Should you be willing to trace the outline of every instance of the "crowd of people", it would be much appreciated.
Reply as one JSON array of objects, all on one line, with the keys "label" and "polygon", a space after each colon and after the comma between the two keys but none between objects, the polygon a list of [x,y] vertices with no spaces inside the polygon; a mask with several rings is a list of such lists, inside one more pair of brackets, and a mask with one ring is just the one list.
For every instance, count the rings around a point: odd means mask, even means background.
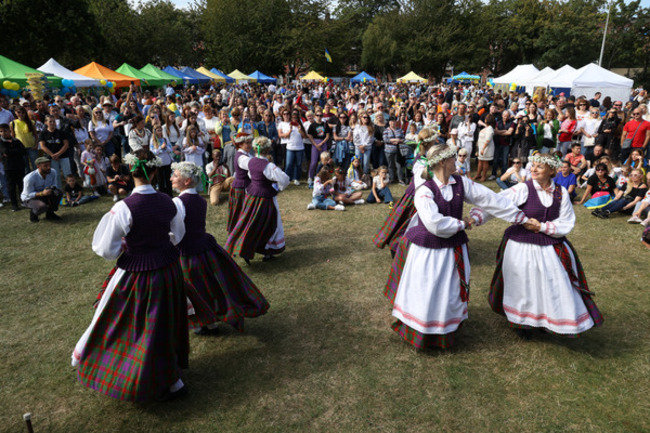
[{"label": "crowd of people", "polygon": [[[449,347],[468,312],[470,267],[466,231],[497,216],[514,224],[505,232],[490,292],[490,304],[526,339],[534,328],[572,337],[602,323],[576,252],[566,237],[576,223],[572,204],[586,204],[599,219],[621,212],[630,214],[629,222],[649,226],[648,166],[650,130],[647,92],[637,88],[628,101],[546,94],[542,88],[531,95],[475,86],[360,85],[352,87],[330,84],[275,86],[242,85],[141,90],[132,85],[126,93],[99,97],[78,93],[33,100],[28,92],[11,103],[0,95],[0,142],[2,194],[15,211],[29,207],[31,221],[61,219],[55,212],[61,204],[74,207],[105,194],[116,203],[98,224],[92,247],[99,256],[118,260],[100,292],[93,320],[75,348],[73,362],[84,385],[125,400],[171,399],[185,392],[179,369],[187,366],[188,327],[205,334],[214,333],[219,320],[241,329],[243,317],[255,317],[266,312],[269,303],[231,257],[240,256],[249,264],[257,252],[268,262],[286,249],[277,193],[292,185],[305,190],[306,209],[339,210],[367,203],[387,203],[391,213],[373,241],[380,249],[388,245],[394,258],[385,293],[393,305],[394,330],[414,347]],[[205,230],[207,203],[201,192],[216,206],[228,192],[228,239],[222,249]],[[395,204],[390,185],[406,186],[404,195]],[[480,183],[495,180],[502,191],[499,195]],[[478,206],[463,218],[463,202]],[[436,278],[423,277],[423,270],[435,270]]]}]

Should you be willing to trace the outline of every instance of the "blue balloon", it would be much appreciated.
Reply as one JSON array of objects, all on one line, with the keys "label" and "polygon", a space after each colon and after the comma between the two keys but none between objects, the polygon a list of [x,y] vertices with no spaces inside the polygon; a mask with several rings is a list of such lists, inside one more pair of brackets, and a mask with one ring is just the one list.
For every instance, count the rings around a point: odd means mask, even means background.
[{"label": "blue balloon", "polygon": [[113,87],[113,83],[109,81],[108,83],[107,81],[106,87],[110,88],[109,89]]},{"label": "blue balloon", "polygon": [[63,89],[62,87],[61,93],[64,94],[69,93],[70,91],[70,89],[66,87],[64,87]]},{"label": "blue balloon", "polygon": [[14,90],[10,90],[9,93],[9,97],[13,99],[14,98],[18,98],[20,94],[19,93],[18,91]]},{"label": "blue balloon", "polygon": [[67,79],[63,79],[62,82],[61,81],[63,87],[68,87],[69,85],[69,80]]},{"label": "blue balloon", "polygon": [[3,89],[0,90],[0,94],[7,96],[9,95],[9,90],[3,88]]}]

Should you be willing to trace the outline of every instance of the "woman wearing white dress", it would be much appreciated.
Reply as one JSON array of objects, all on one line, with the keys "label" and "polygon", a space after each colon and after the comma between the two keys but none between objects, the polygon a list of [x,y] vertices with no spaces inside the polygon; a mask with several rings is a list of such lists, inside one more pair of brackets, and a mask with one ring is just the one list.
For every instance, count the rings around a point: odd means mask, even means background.
[{"label": "woman wearing white dress", "polygon": [[479,204],[495,216],[519,225],[526,221],[525,215],[511,203],[485,187],[455,173],[456,148],[445,144],[433,146],[427,153],[427,168],[422,175],[427,180],[415,190],[414,204],[417,211],[399,245],[384,293],[393,304],[393,316],[398,319],[391,327],[408,342],[419,349],[435,346],[445,348],[453,345],[455,332],[468,316],[467,309],[469,294],[470,269],[467,246],[467,236],[465,232],[479,218],[462,218],[463,202]]},{"label": "woman wearing white dress", "polygon": [[532,156],[531,180],[514,186],[500,193],[524,211],[533,227],[532,231],[523,230],[519,227],[507,228],[497,254],[497,267],[490,287],[489,302],[495,312],[505,315],[510,324],[522,338],[529,339],[531,328],[540,328],[566,336],[576,336],[594,326],[601,326],[603,319],[591,297],[582,266],[573,247],[565,237],[574,228],[575,216],[568,192],[552,180],[561,162],[548,154]]},{"label": "woman wearing white dress", "polygon": [[485,123],[487,126],[480,131],[478,138],[477,145],[478,167],[476,176],[474,177],[474,181],[481,182],[487,180],[487,173],[489,168],[489,164],[494,158],[494,151],[495,147],[493,139],[494,135],[494,130],[496,126],[496,120],[492,114],[488,114],[485,119]]}]

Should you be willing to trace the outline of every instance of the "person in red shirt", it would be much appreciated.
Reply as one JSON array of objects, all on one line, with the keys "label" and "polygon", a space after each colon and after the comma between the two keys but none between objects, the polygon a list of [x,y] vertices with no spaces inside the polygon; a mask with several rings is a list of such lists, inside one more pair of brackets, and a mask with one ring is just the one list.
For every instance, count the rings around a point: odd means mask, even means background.
[{"label": "person in red shirt", "polygon": [[571,149],[571,153],[567,154],[564,160],[570,163],[572,172],[578,177],[587,167],[587,162],[585,156],[580,153],[581,146],[579,142],[577,142],[572,145]]},{"label": "person in red shirt", "polygon": [[[642,148],[644,153],[646,151],[650,140],[650,122],[643,120],[641,116],[641,109],[637,107],[632,112],[632,120],[626,123],[621,134],[621,160],[624,161],[628,158],[632,150],[636,148]],[[624,141],[629,137],[632,141],[631,147],[625,148],[623,147]]]}]

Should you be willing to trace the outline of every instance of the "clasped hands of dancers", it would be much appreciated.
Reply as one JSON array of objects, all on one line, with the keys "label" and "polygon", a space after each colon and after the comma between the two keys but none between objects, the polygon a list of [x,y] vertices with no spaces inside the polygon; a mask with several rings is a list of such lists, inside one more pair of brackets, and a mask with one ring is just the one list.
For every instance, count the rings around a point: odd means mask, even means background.
[{"label": "clasped hands of dancers", "polygon": [[[394,208],[373,242],[380,248],[389,245],[394,258],[384,293],[393,306],[392,315],[397,319],[391,326],[402,338],[418,349],[433,347],[447,348],[453,345],[455,334],[468,317],[470,270],[466,231],[497,217],[512,223],[505,233],[497,254],[497,266],[490,286],[489,301],[493,311],[506,316],[508,322],[522,338],[529,339],[535,327],[557,334],[574,337],[592,327],[602,325],[603,319],[592,298],[578,255],[566,237],[575,224],[575,216],[568,193],[565,188],[555,184],[552,179],[561,162],[551,155],[532,156],[531,180],[497,194],[486,187],[455,173],[456,148],[444,144],[437,145],[435,132],[426,128],[418,135],[420,155],[413,167],[414,177],[404,196]],[[462,217],[463,202],[474,204],[469,217]]]}]

